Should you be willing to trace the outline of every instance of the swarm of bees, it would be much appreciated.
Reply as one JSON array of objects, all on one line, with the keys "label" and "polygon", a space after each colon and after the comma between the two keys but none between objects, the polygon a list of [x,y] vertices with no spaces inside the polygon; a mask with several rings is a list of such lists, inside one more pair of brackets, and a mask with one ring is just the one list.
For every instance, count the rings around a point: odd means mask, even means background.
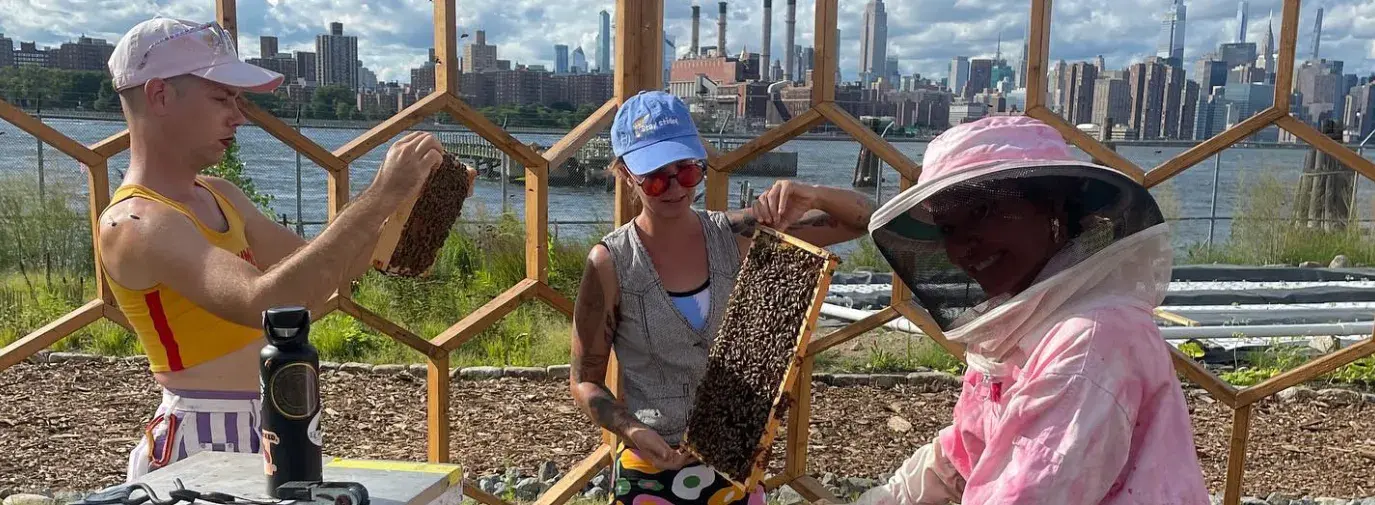
[{"label": "swarm of bees", "polygon": [[441,165],[431,172],[420,192],[414,200],[403,206],[389,219],[383,230],[374,259],[374,267],[388,276],[417,277],[428,271],[435,261],[439,252],[461,214],[463,204],[469,193],[469,176],[466,168],[450,153],[445,152]]}]

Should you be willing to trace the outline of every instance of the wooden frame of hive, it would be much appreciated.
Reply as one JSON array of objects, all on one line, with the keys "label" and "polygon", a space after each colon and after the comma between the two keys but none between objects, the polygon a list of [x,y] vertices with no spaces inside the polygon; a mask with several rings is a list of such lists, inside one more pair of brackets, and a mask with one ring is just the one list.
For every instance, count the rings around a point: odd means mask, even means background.
[{"label": "wooden frame of hive", "polygon": [[[783,415],[790,407],[794,400],[790,394],[801,373],[804,362],[807,358],[807,345],[814,330],[827,294],[832,276],[841,260],[833,253],[785,233],[766,227],[759,227],[754,234],[752,248],[759,245],[760,235],[768,235],[778,239],[782,243],[823,259],[822,267],[817,272],[818,279],[795,340],[793,352],[778,388],[773,397],[763,433],[751,456],[751,474],[745,482],[739,482],[732,476],[726,476],[740,491],[747,493],[763,481],[768,466],[771,449],[781,425]],[[692,435],[690,431],[684,437],[682,446],[697,459],[709,465],[708,460],[692,445]]]}]

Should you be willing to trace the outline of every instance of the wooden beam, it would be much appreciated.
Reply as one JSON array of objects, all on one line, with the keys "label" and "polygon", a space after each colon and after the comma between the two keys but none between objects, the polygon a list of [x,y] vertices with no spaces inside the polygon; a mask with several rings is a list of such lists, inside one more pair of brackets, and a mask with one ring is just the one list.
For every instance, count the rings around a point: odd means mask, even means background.
[{"label": "wooden beam", "polygon": [[1278,65],[1275,77],[1275,94],[1273,102],[1274,108],[1287,114],[1291,105],[1291,95],[1293,91],[1293,81],[1297,56],[1296,46],[1301,10],[1301,0],[1284,0],[1282,7],[1282,24],[1279,39]]},{"label": "wooden beam", "polygon": [[714,168],[710,168],[707,172],[706,177],[706,191],[705,206],[708,210],[719,211],[723,212],[729,210],[729,195],[730,173],[718,171]]},{"label": "wooden beam", "polygon": [[448,101],[448,96],[438,91],[418,101],[384,122],[379,124],[358,137],[335,150],[333,154],[345,164],[350,163],[360,158],[375,148],[391,140],[404,131],[444,108]]},{"label": "wooden beam", "polygon": [[321,146],[313,140],[305,136],[279,118],[250,101],[241,99],[241,109],[246,117],[262,128],[266,132],[316,164],[330,172],[337,172],[344,169],[349,164]]},{"label": "wooden beam", "polygon": [[0,372],[24,360],[86,326],[100,319],[103,315],[105,303],[101,300],[92,300],[75,310],[0,349]]},{"label": "wooden beam", "polygon": [[965,350],[963,345],[948,340],[939,326],[924,308],[918,305],[913,301],[909,300],[891,306],[916,326],[953,356],[965,362]]},{"label": "wooden beam", "polygon": [[1157,317],[1164,320],[1181,326],[1190,327],[1195,327],[1200,326],[1198,322],[1176,313],[1163,310],[1159,308],[1153,309],[1153,314]]},{"label": "wooden beam", "polygon": [[562,294],[545,283],[541,282],[536,287],[536,295],[540,300],[561,313],[571,318],[573,314],[574,307],[573,302]]},{"label": "wooden beam", "polygon": [[[349,170],[347,166],[345,169],[338,172],[327,172],[328,221],[333,222],[343,210],[351,199],[351,191],[349,181]],[[345,282],[350,281],[346,278]]]},{"label": "wooden beam", "polygon": [[807,357],[812,358],[824,351],[884,325],[901,316],[894,307],[889,306],[862,319],[830,333],[811,342],[808,346]]},{"label": "wooden beam", "polygon": [[1372,337],[1333,353],[1327,354],[1298,367],[1271,378],[1259,384],[1243,390],[1238,394],[1237,403],[1242,406],[1251,405],[1283,390],[1331,372],[1354,361],[1375,354],[1375,337]]},{"label": "wooden beam", "polygon": [[666,87],[663,81],[664,59],[663,47],[664,35],[664,0],[640,0],[641,5],[640,22],[640,29],[638,37],[638,45],[642,48],[638,53],[641,61],[638,66],[638,70],[641,74],[639,84],[642,89],[649,90],[662,90]]},{"label": "wooden beam", "polygon": [[445,97],[446,104],[444,108],[457,120],[467,126],[476,133],[490,142],[496,147],[512,157],[514,161],[520,163],[527,169],[533,169],[542,170],[545,165],[543,157],[517,139],[508,132],[489,120],[481,113],[462,100],[455,97]]},{"label": "wooden beam", "polygon": [[446,352],[451,352],[473,337],[489,328],[499,320],[517,308],[520,304],[534,296],[535,288],[539,283],[531,279],[525,279],[492,300],[431,340],[433,344],[443,348]]},{"label": "wooden beam", "polygon": [[1375,164],[1357,153],[1325,135],[1314,127],[1290,116],[1286,115],[1275,121],[1278,126],[1294,134],[1315,148],[1338,159],[1345,166],[1371,179],[1375,179]]},{"label": "wooden beam", "polygon": [[1220,379],[1194,360],[1173,346],[1167,345],[1176,371],[1206,390],[1216,399],[1231,407],[1237,407],[1237,390],[1231,385]]},{"label": "wooden beam", "polygon": [[216,18],[221,27],[233,37],[234,46],[237,50],[238,44],[237,39],[238,35],[237,24],[236,0],[216,0]]},{"label": "wooden beam", "polygon": [[616,66],[614,70],[614,99],[619,105],[645,88],[641,80],[643,72],[638,68],[643,60],[640,55],[644,48],[642,32],[645,15],[645,2],[638,0],[616,0],[616,39],[618,43],[614,45]]},{"label": "wooden beam", "polygon": [[1123,173],[1139,182],[1144,179],[1145,173],[1140,167],[1066,121],[1060,116],[1044,106],[1040,106],[1028,110],[1026,114],[1040,120],[1056,129],[1070,143],[1078,147],[1100,162]]},{"label": "wooden beam", "polygon": [[786,474],[778,474],[764,479],[762,484],[766,492],[775,490],[784,485],[786,485],[794,479]]},{"label": "wooden beam", "polygon": [[457,97],[459,89],[458,74],[457,33],[456,0],[432,0],[433,5],[434,41],[435,55],[438,60],[435,67],[435,80],[434,87],[438,92]]},{"label": "wooden beam", "polygon": [[570,158],[590,140],[609,128],[614,120],[619,104],[613,99],[606,103],[551,147],[544,152],[543,157],[551,168],[559,167]]},{"label": "wooden beam", "polygon": [[120,308],[111,302],[106,302],[103,307],[103,317],[111,322],[124,328],[132,333],[135,331],[131,324]]},{"label": "wooden beam", "polygon": [[1239,505],[1241,501],[1241,489],[1247,445],[1249,437],[1249,430],[1252,414],[1252,405],[1242,405],[1235,410],[1231,435],[1223,502],[1226,505]]},{"label": "wooden beam", "polygon": [[443,350],[421,337],[363,306],[348,297],[339,297],[337,302],[341,311],[355,318],[380,332],[428,357],[443,357],[447,355]]},{"label": "wooden beam", "polygon": [[599,472],[612,464],[611,448],[604,444],[597,447],[592,454],[575,464],[564,477],[560,479],[536,501],[534,505],[558,505],[564,503],[582,491],[585,485]]},{"label": "wooden beam", "polygon": [[524,201],[525,225],[525,257],[527,278],[546,284],[549,278],[548,224],[549,218],[549,164],[540,157],[540,166],[525,166],[525,197]]},{"label": "wooden beam", "polygon": [[828,119],[892,167],[904,177],[914,179],[919,178],[921,167],[914,162],[890,143],[883,139],[879,135],[863,125],[848,112],[833,103],[828,103],[817,106],[818,110]]},{"label": "wooden beam", "polygon": [[734,150],[724,154],[716,160],[712,168],[718,172],[729,173],[746,164],[758,156],[777,148],[793,138],[804,133],[826,119],[821,111],[817,107],[808,110],[779,126],[769,130]]},{"label": "wooden beam", "polygon": [[843,503],[823,485],[814,478],[809,475],[804,475],[798,477],[789,484],[800,495],[808,501],[814,503],[823,501],[834,504]]},{"label": "wooden beam", "polygon": [[[1047,79],[1050,31],[1050,26],[1052,15],[1052,8],[1050,0],[1032,0],[1031,5],[1029,31],[1027,38],[1028,51],[1027,58],[1026,93],[1026,109],[1043,108],[1047,92]],[[958,95],[962,90],[954,90]]]},{"label": "wooden beam", "polygon": [[468,497],[484,505],[511,505],[511,504],[493,495],[482,490],[465,479],[463,483],[463,494]]},{"label": "wooden beam", "polygon": [[434,463],[448,463],[450,459],[450,435],[451,429],[449,412],[450,406],[450,359],[448,355],[427,357],[427,452],[428,461]]},{"label": "wooden beam", "polygon": [[1286,114],[1279,109],[1270,108],[1189,149],[1147,173],[1144,180],[1145,186],[1149,188],[1158,185],[1185,170],[1224,150],[1234,144],[1259,131]]},{"label": "wooden beam", "polygon": [[[100,217],[110,203],[110,194],[107,162],[103,160],[98,163],[85,166],[88,188],[88,221],[93,244],[100,244]],[[106,303],[113,303],[114,297],[105,277],[105,269],[97,247],[92,250],[95,268],[95,279],[97,296]]]},{"label": "wooden beam", "polygon": [[835,101],[836,75],[838,68],[838,0],[816,0],[814,37],[815,47],[815,67],[812,77],[811,103],[813,107]]},{"label": "wooden beam", "polygon": [[[809,429],[811,417],[811,396],[812,376],[815,359],[809,356],[801,360],[793,388],[793,401],[789,408],[787,437],[785,447],[785,465],[784,476],[790,480],[807,474],[807,448],[809,444]],[[810,343],[807,352],[811,353]]]},{"label": "wooden beam", "polygon": [[0,119],[4,119],[25,132],[36,137],[61,152],[73,158],[81,164],[89,166],[103,162],[105,158],[83,145],[5,101],[0,100]]},{"label": "wooden beam", "polygon": [[90,146],[90,149],[98,155],[104,158],[111,158],[129,148],[130,144],[129,130],[125,129],[102,140]]}]

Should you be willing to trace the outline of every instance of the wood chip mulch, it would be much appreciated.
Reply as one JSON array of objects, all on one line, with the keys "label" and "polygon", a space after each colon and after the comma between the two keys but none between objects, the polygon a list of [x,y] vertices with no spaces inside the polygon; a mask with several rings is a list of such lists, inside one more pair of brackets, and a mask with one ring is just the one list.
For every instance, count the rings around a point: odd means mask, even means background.
[{"label": "wood chip mulch", "polygon": [[[123,482],[129,452],[161,398],[143,364],[118,361],[40,364],[22,363],[0,373],[0,490],[90,490]],[[1317,399],[1286,402],[1268,400],[1256,406],[1242,494],[1263,497],[1273,492],[1310,496],[1363,497],[1375,495],[1375,404],[1334,405]],[[573,404],[564,381],[502,380],[452,383],[452,453],[471,478],[516,467],[530,474],[541,461],[553,460],[564,473],[599,444],[601,435]],[[828,387],[818,383],[813,394],[808,470],[817,477],[828,471],[843,477],[877,478],[897,468],[904,459],[950,421],[956,390],[923,391],[906,385],[891,389],[864,387]],[[326,372],[322,378],[326,455],[423,461],[426,453],[425,381],[409,376]],[[1231,409],[1194,391],[1190,396],[1197,448],[1213,494],[1222,493],[1232,420]],[[784,430],[774,451],[774,468],[781,468]]]}]

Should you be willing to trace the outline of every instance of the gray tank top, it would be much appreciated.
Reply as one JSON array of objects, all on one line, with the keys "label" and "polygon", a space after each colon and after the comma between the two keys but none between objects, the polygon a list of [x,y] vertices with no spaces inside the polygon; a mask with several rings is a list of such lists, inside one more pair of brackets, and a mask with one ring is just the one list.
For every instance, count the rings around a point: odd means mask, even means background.
[{"label": "gray tank top", "polygon": [[741,264],[740,253],[725,213],[711,211],[696,211],[703,226],[709,267],[709,306],[705,326],[698,330],[679,310],[664,287],[632,222],[617,228],[600,242],[607,247],[614,261],[620,293],[613,347],[621,368],[622,399],[639,421],[654,429],[671,445],[680,443],[695,396],[697,386],[705,371],[709,350],[721,322]]}]

